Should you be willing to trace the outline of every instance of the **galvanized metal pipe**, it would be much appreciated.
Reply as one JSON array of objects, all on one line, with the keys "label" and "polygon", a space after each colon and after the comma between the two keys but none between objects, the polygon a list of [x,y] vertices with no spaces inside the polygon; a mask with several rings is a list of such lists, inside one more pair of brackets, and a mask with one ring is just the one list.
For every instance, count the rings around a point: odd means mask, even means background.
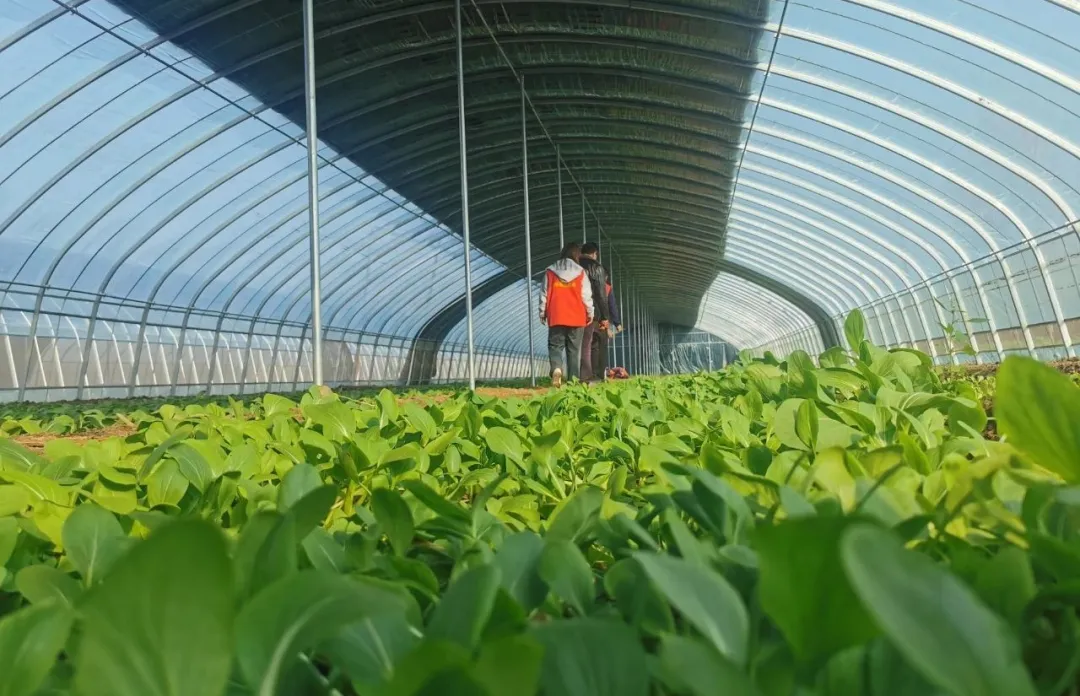
[{"label": "galvanized metal pipe", "polygon": [[468,377],[470,390],[476,390],[476,372],[474,346],[474,329],[471,268],[471,243],[470,239],[466,131],[464,100],[463,26],[463,14],[460,0],[456,0],[457,81],[460,161],[462,230],[465,260],[465,292],[467,340]]},{"label": "galvanized metal pipe", "polygon": [[521,82],[521,112],[523,180],[524,215],[526,258],[526,281],[525,286],[527,297],[528,335],[530,374],[531,385],[536,386],[537,377],[536,364],[534,358],[534,323],[536,318],[533,311],[532,284],[533,280],[531,242],[529,188],[529,167],[527,125],[526,96],[523,76]]},{"label": "galvanized metal pipe", "polygon": [[308,156],[309,241],[310,245],[312,361],[313,369],[312,382],[317,385],[323,385],[321,294],[320,250],[319,241],[318,132],[316,108],[316,101],[313,6],[314,0],[304,0],[303,4],[305,77],[304,82],[306,109],[306,129]]}]

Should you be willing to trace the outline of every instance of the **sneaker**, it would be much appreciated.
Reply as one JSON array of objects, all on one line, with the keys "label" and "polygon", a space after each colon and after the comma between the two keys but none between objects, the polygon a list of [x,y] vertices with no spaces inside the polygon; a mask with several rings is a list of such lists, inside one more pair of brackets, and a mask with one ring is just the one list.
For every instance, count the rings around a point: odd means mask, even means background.
[{"label": "sneaker", "polygon": [[563,377],[563,373],[561,368],[556,368],[552,374],[552,383],[555,388],[558,388],[562,386]]}]

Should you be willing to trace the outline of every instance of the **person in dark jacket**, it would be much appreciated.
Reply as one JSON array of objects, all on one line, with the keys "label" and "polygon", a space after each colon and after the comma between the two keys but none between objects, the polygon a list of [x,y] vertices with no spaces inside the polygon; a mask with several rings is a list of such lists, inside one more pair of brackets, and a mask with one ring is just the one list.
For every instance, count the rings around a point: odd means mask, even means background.
[{"label": "person in dark jacket", "polygon": [[621,315],[618,308],[614,291],[612,286],[609,281],[606,287],[608,296],[610,329],[609,327],[609,338],[615,334],[621,332],[622,326]]},{"label": "person in dark jacket", "polygon": [[585,328],[582,344],[580,379],[585,382],[600,380],[604,378],[607,360],[607,351],[608,329],[610,325],[610,308],[607,291],[607,273],[598,260],[599,248],[595,243],[586,242],[581,249],[580,265],[584,268],[592,289],[594,310],[592,323]]}]

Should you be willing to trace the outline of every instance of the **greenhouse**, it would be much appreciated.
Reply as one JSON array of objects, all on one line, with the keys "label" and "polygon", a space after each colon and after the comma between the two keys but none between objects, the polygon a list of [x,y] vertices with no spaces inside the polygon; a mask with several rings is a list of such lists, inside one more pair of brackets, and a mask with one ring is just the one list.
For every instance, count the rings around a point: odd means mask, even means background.
[{"label": "greenhouse", "polygon": [[0,0],[0,696],[1080,696],[1080,0]]},{"label": "greenhouse", "polygon": [[471,289],[473,371],[481,379],[524,377],[544,368],[540,331],[526,305],[566,240],[596,241],[627,319],[610,358],[635,373],[684,371],[702,359],[661,339],[697,329],[739,349],[813,352],[836,344],[842,315],[861,307],[879,345],[917,347],[941,362],[995,362],[1014,352],[1046,359],[1073,355],[1080,303],[1076,278],[1080,89],[1075,41],[1080,8],[1068,0],[906,2],[861,1],[645,3],[464,2],[459,27],[451,3],[316,2],[308,44],[301,3],[191,0],[3,0],[0,15],[0,283],[0,393],[6,401],[294,389],[313,380],[311,232],[317,230],[320,352],[326,384],[461,382],[469,373],[466,289]]}]

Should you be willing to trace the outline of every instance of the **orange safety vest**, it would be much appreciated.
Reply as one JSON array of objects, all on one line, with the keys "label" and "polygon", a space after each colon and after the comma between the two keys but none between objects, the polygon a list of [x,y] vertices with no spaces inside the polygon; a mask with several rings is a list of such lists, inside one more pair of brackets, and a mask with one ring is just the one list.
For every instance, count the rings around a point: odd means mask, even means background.
[{"label": "orange safety vest", "polygon": [[576,327],[585,327],[588,323],[587,309],[582,299],[582,285],[586,274],[583,272],[570,281],[563,281],[555,272],[547,270],[547,317],[549,326]]}]

